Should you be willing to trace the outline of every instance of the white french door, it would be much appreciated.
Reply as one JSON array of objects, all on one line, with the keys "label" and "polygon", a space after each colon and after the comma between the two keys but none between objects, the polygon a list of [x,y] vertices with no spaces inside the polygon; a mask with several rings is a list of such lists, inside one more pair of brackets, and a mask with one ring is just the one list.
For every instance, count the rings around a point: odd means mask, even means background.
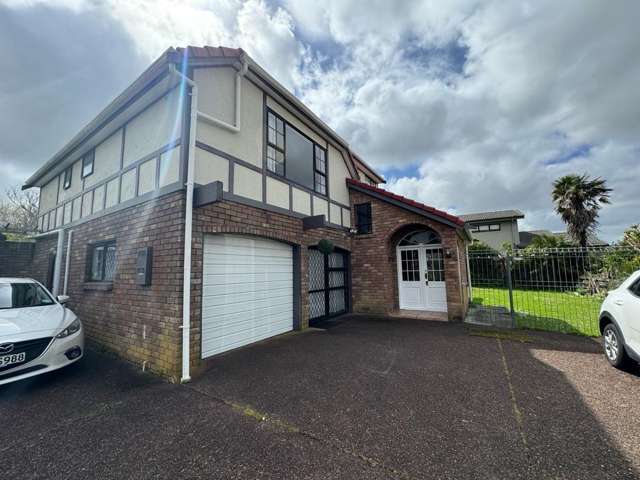
[{"label": "white french door", "polygon": [[397,252],[399,292],[399,309],[447,312],[444,260],[444,252],[440,246],[428,246],[414,246],[398,247]]}]

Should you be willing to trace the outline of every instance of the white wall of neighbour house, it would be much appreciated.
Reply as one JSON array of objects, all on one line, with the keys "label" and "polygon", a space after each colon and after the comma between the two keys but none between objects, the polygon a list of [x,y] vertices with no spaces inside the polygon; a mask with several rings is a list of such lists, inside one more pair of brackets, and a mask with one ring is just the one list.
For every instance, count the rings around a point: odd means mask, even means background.
[{"label": "white wall of neighbour house", "polygon": [[[112,132],[95,132],[105,139],[95,145],[93,173],[82,179],[82,157],[92,149],[81,146],[74,157],[71,187],[65,190],[63,186],[64,171],[60,166],[60,172],[41,189],[40,211],[41,219],[38,223],[44,231],[49,230],[98,215],[105,214],[125,201],[131,201],[144,195],[149,195],[161,188],[180,188],[181,141],[183,112],[181,108],[178,88],[174,88],[122,124],[104,126]],[[132,112],[140,110],[140,106],[135,103],[129,106]],[[49,214],[54,211],[54,220],[50,221]],[[91,146],[91,137],[86,142]],[[56,207],[59,213],[56,217]]]},{"label": "white wall of neighbour house", "polygon": [[[236,132],[202,118],[198,119],[195,177],[195,183],[205,184],[220,180],[223,184],[223,190],[240,201],[246,199],[252,202],[264,203],[266,207],[303,216],[324,214],[329,222],[335,225],[350,227],[349,195],[345,179],[351,177],[343,153],[314,123],[282,98],[275,99],[245,76],[241,81],[240,131]],[[327,151],[327,187],[329,196],[321,195],[284,177],[265,171],[265,107],[271,110]],[[198,86],[198,111],[230,125],[238,125],[235,110],[236,80],[237,71],[231,67],[199,67],[194,69],[194,80]]]},{"label": "white wall of neighbour house", "polygon": [[519,238],[516,220],[503,220],[501,221],[488,221],[480,223],[473,223],[480,225],[500,225],[500,230],[486,231],[472,231],[471,234],[473,238],[485,243],[493,249],[498,250],[502,250],[505,243],[509,243],[515,245],[519,243]]}]

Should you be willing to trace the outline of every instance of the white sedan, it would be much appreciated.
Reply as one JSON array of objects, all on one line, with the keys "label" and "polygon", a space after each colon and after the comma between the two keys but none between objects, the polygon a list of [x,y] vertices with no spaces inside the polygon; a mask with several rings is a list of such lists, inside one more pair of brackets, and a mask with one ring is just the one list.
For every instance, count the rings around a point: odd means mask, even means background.
[{"label": "white sedan", "polygon": [[623,367],[630,359],[640,362],[640,270],[635,272],[621,284],[617,289],[611,290],[601,306],[600,315],[600,330],[603,336],[603,345],[606,358],[614,367]]},{"label": "white sedan", "polygon": [[0,385],[12,382],[58,369],[78,361],[84,354],[84,334],[81,322],[72,311],[64,306],[69,297],[59,295],[55,300],[45,287],[35,280],[20,278],[0,278]]}]

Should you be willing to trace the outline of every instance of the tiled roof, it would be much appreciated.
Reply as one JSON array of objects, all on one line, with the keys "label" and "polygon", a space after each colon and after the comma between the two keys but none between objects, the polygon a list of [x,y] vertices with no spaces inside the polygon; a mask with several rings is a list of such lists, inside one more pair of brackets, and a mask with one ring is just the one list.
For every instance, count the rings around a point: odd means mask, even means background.
[{"label": "tiled roof", "polygon": [[508,218],[524,218],[524,213],[519,210],[509,210],[493,211],[472,213],[468,214],[460,215],[460,218],[467,222],[480,221],[501,219]]},{"label": "tiled roof", "polygon": [[355,186],[359,188],[373,192],[396,201],[421,210],[432,215],[445,219],[461,227],[463,227],[465,223],[461,218],[430,206],[393,193],[383,189],[352,179],[347,178],[347,184]]}]

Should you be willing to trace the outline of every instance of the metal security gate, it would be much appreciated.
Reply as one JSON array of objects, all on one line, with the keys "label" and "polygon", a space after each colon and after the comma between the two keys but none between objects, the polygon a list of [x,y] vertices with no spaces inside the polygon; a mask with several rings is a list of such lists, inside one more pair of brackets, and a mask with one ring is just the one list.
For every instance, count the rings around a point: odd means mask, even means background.
[{"label": "metal security gate", "polygon": [[340,251],[325,254],[313,246],[309,251],[309,317],[311,325],[331,317],[348,312],[348,254]]}]

